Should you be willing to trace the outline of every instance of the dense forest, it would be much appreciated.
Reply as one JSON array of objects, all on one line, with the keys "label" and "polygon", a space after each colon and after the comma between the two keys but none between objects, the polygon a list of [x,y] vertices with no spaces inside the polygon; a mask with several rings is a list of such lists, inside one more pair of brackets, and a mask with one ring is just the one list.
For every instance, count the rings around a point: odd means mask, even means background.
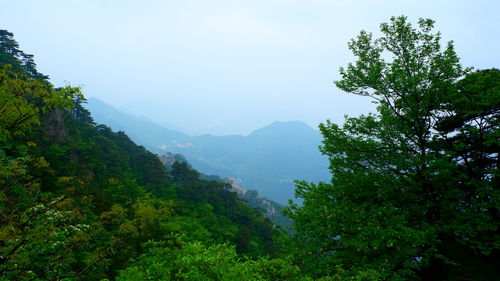
[{"label": "dense forest", "polygon": [[341,78],[335,85],[346,92],[371,98],[378,106],[376,112],[356,117],[347,117],[343,126],[327,121],[319,126],[324,139],[320,151],[329,158],[332,178],[328,183],[297,182],[296,193],[303,203],[289,205],[285,212],[293,221],[293,234],[275,225],[258,209],[251,208],[232,191],[229,184],[204,177],[184,161],[177,161],[167,168],[156,155],[137,145],[123,132],[114,132],[107,126],[96,124],[84,106],[85,98],[78,87],[55,88],[45,75],[38,72],[32,55],[21,51],[11,32],[0,29],[0,280],[374,280],[495,280],[499,274],[499,227],[500,71],[495,69],[476,71],[462,67],[451,42],[442,47],[440,34],[433,31],[434,21],[421,19],[415,28],[405,17],[396,17],[381,25],[381,38],[364,31],[348,44],[357,61],[340,70]]}]

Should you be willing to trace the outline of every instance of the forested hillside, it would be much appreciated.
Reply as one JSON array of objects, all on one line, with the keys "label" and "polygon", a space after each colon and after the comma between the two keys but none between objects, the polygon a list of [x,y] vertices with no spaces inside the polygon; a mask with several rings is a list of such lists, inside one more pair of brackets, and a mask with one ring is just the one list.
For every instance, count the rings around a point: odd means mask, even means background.
[{"label": "forested hillside", "polygon": [[[210,175],[200,174],[200,178],[207,180],[210,180],[228,184],[231,191],[237,194],[239,198],[246,202],[249,206],[260,210],[274,223],[286,231],[290,231],[291,225],[292,224],[290,218],[283,214],[283,210],[285,206],[261,196],[259,194],[256,190],[247,190],[237,185],[232,178],[227,178],[223,179],[216,175]],[[177,154],[166,153],[159,156],[160,160],[168,170],[166,171],[172,171],[174,166],[181,164],[177,162],[185,162],[190,168],[191,166],[186,160],[184,156]]]},{"label": "forested hillside", "polygon": [[[264,257],[275,257],[279,251],[275,240],[284,234],[259,211],[249,207],[236,196],[225,183],[200,179],[199,174],[186,164],[178,163],[169,174],[155,155],[135,144],[122,132],[114,133],[108,127],[95,124],[88,111],[81,106],[86,101],[78,88],[68,87],[56,89],[48,82],[47,77],[37,72],[31,55],[26,55],[20,50],[11,33],[2,30],[0,34],[0,110],[1,114],[0,187],[0,280],[58,280],[74,278],[85,280],[115,279],[124,280],[166,279],[229,280],[248,280],[249,275],[264,278],[269,274],[280,274],[282,268],[292,275],[297,270],[284,260],[270,260]],[[165,265],[157,272],[148,268],[159,262]],[[243,277],[240,267],[247,271],[247,277]],[[253,261],[239,260],[245,256]]]}]

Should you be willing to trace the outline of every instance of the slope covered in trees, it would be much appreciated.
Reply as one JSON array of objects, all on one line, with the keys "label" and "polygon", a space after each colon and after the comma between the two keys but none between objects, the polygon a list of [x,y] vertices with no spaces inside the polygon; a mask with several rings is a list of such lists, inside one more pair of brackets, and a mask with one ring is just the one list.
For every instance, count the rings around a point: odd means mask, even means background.
[{"label": "slope covered in trees", "polygon": [[[86,280],[115,279],[118,275],[125,281],[147,269],[142,255],[154,251],[169,251],[170,255],[162,256],[163,262],[170,265],[172,277],[193,274],[187,268],[195,269],[199,258],[205,257],[206,250],[215,256],[209,262],[218,264],[229,259],[237,266],[244,257],[255,260],[248,263],[263,269],[257,275],[264,276],[268,268],[288,268],[292,273],[297,270],[284,260],[258,259],[262,256],[275,257],[278,252],[276,239],[284,234],[260,212],[249,207],[232,193],[224,183],[199,179],[199,174],[186,165],[175,165],[169,174],[155,155],[135,144],[122,132],[115,133],[105,126],[95,124],[87,110],[81,107],[85,100],[79,89],[70,87],[56,89],[48,82],[47,77],[39,74],[29,56],[20,51],[11,34],[2,30],[0,40],[0,168],[0,280],[58,280],[75,278]],[[206,274],[205,280],[219,280],[214,268],[207,265],[206,272],[195,274]],[[193,259],[178,265],[176,259],[181,258],[175,253],[182,253],[182,257]]]},{"label": "slope covered in trees", "polygon": [[[230,178],[223,179],[216,175],[207,175],[201,174],[200,177],[202,179],[215,181],[228,184],[230,188],[229,190],[237,194],[239,198],[246,202],[250,207],[261,210],[273,223],[279,226],[285,231],[289,231],[291,224],[291,220],[285,215],[283,213],[284,206],[277,203],[264,197],[260,196],[256,190],[246,190],[234,183],[234,179]],[[175,162],[187,162],[184,156],[177,154],[166,153],[159,156],[160,159],[168,171],[172,171],[174,164],[179,165]],[[186,164],[190,166],[189,163]]]}]

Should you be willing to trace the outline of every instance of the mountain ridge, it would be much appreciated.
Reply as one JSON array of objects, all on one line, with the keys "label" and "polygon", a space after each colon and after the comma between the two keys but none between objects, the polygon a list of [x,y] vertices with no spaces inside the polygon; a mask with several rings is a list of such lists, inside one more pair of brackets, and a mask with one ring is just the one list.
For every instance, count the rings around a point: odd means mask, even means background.
[{"label": "mountain ridge", "polygon": [[93,98],[88,101],[87,107],[97,122],[110,126],[114,130],[123,130],[135,141],[154,153],[163,154],[168,152],[182,154],[194,168],[205,174],[214,174],[223,178],[232,177],[241,181],[240,185],[246,189],[256,190],[264,196],[281,204],[287,204],[288,200],[294,198],[294,180],[325,181],[329,179],[328,170],[328,161],[317,149],[322,139],[320,132],[300,121],[277,121],[258,129],[247,135],[232,135],[218,136],[207,134],[196,136],[190,136],[174,130],[168,129],[151,121],[125,113],[97,99]]}]

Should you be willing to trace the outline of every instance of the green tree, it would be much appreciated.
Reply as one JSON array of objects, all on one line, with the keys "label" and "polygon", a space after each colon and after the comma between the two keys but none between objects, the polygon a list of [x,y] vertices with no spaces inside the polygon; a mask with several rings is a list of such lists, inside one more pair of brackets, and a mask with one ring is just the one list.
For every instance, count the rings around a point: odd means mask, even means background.
[{"label": "green tree", "polygon": [[37,157],[31,153],[38,148],[35,140],[30,137],[35,127],[41,124],[44,115],[51,112],[71,109],[73,96],[80,95],[79,88],[67,87],[56,91],[48,82],[12,71],[10,66],[3,66],[0,71],[0,279],[11,280],[60,279],[64,276],[78,276],[91,265],[102,259],[105,254],[95,250],[89,245],[94,236],[88,216],[89,198],[81,195],[77,190],[82,190],[85,183],[78,177],[57,175],[50,184],[60,188],[59,193],[51,193],[44,189],[37,175],[51,172],[50,165],[43,156]]},{"label": "green tree", "polygon": [[257,260],[244,260],[238,257],[234,247],[226,244],[215,244],[207,247],[198,242],[184,243],[174,238],[167,243],[151,242],[145,244],[146,252],[133,260],[132,265],[121,271],[116,280],[124,281],[141,280],[215,280],[219,281],[256,280],[310,280],[301,277],[298,268],[285,259],[275,259],[261,258]]},{"label": "green tree", "polygon": [[190,167],[189,163],[182,161],[175,161],[172,166],[171,176],[173,181],[178,184],[184,185],[185,184],[192,183],[198,180],[200,176],[200,174],[196,171]]},{"label": "green tree", "polygon": [[[310,272],[318,276],[342,274],[354,278],[366,276],[386,280],[493,280],[495,273],[493,261],[498,255],[498,205],[498,192],[495,188],[498,177],[498,107],[489,102],[498,99],[498,87],[482,91],[488,94],[468,94],[469,89],[481,89],[471,75],[461,80],[470,70],[462,68],[451,41],[442,48],[439,33],[433,33],[434,20],[419,19],[417,29],[402,16],[391,18],[390,22],[381,24],[381,37],[375,40],[371,34],[364,31],[349,43],[349,48],[357,58],[356,62],[340,69],[341,79],[335,83],[340,89],[353,94],[371,97],[378,106],[377,113],[347,119],[342,127],[328,121],[320,126],[324,139],[321,151],[330,158],[331,183],[312,184],[304,182],[298,183],[296,194],[305,200],[303,206],[291,205],[289,213],[294,220],[296,232],[297,260]],[[466,141],[469,133],[479,138],[478,128],[471,120],[490,115],[489,121],[483,121],[488,131],[489,150],[478,153],[489,157],[488,170],[473,180],[469,179],[465,166],[472,165],[471,172],[484,168],[459,157],[466,149],[474,156],[479,149]],[[450,125],[457,117],[460,122]]]},{"label": "green tree", "polygon": [[19,73],[22,73],[32,78],[43,80],[48,79],[48,76],[42,74],[37,71],[35,61],[34,63],[33,55],[25,54],[21,49],[20,51],[18,43],[15,40],[13,34],[9,31],[0,29],[0,67],[8,64],[8,65],[12,66],[15,71]]},{"label": "green tree", "polygon": [[8,141],[4,138],[10,138],[24,133],[34,125],[40,124],[40,116],[57,109],[70,108],[73,106],[73,97],[81,95],[80,89],[68,86],[57,91],[46,81],[37,79],[12,71],[10,65],[0,66],[0,141]]}]

